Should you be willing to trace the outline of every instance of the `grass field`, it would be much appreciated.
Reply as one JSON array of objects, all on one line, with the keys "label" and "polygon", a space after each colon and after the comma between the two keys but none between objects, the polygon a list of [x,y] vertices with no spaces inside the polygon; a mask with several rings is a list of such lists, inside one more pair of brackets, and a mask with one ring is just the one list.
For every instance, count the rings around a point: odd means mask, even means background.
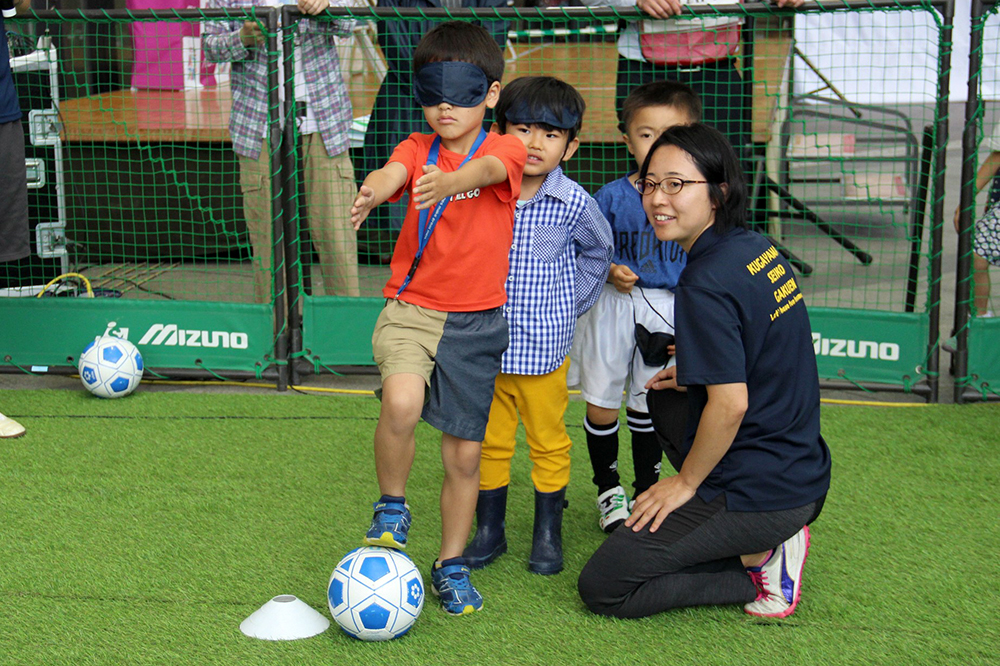
[{"label": "grass field", "polygon": [[[1000,664],[1000,526],[998,520],[1000,405],[885,408],[824,405],[823,428],[834,456],[833,486],[822,517],[815,524],[801,605],[786,621],[754,620],[736,607],[687,609],[632,622],[599,618],[586,611],[576,593],[576,575],[603,537],[598,529],[582,428],[583,403],[572,403],[567,419],[576,448],[564,530],[566,571],[544,578],[527,572],[533,502],[524,446],[516,457],[508,517],[509,553],[473,578],[487,600],[483,613],[459,619],[446,616],[430,599],[410,635],[390,643],[368,644],[350,639],[335,627],[308,640],[275,643],[246,638],[238,624],[275,594],[294,594],[326,614],[326,583],[339,557],[360,543],[377,490],[370,447],[379,404],[372,398],[289,394],[196,394],[142,390],[123,401],[100,401],[80,391],[3,391],[2,410],[28,426],[28,436],[0,444],[0,664],[747,664]],[[409,553],[425,573],[437,549],[439,526],[437,502],[441,473],[436,432],[422,424],[408,498],[414,517]]]}]

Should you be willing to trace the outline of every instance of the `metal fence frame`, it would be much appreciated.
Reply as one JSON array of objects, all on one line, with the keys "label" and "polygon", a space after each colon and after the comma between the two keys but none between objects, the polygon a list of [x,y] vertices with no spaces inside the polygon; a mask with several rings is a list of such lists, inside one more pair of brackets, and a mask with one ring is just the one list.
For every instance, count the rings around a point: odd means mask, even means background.
[{"label": "metal fence frame", "polygon": [[[948,136],[947,112],[954,0],[818,0],[809,2],[798,11],[823,12],[881,9],[933,9],[938,12],[941,29],[932,184],[933,198],[927,312],[929,316],[927,359],[923,372],[927,380],[907,385],[822,381],[824,388],[910,391],[936,403],[938,396],[941,261],[945,151]],[[272,213],[275,234],[284,236],[284,247],[275,246],[274,265],[275,294],[287,291],[288,303],[299,302],[299,280],[295,272],[297,245],[289,241],[295,232],[291,188],[296,159],[292,123],[285,123],[284,138],[279,127],[279,113],[288,118],[295,95],[291,92],[293,64],[290,58],[285,64],[285,107],[279,102],[278,87],[281,83],[277,59],[271,58],[268,71],[272,154]],[[640,19],[646,15],[607,8],[563,8],[543,10],[500,8],[489,10],[455,9],[331,8],[324,14],[332,18],[420,19],[484,19],[488,20],[545,19]],[[73,19],[88,21],[113,20],[144,21],[194,20],[203,18],[241,20],[252,16],[268,27],[268,51],[278,53],[279,19],[285,26],[303,15],[294,7],[285,5],[280,8],[252,8],[243,13],[217,9],[158,11],[104,10],[34,11],[25,20],[54,21]],[[223,373],[227,378],[240,379],[253,375],[273,378],[279,391],[297,383],[301,372],[312,372],[315,366],[302,357],[302,317],[297,308],[290,308],[286,319],[283,307],[273,307],[274,342],[272,366],[253,373],[241,371]],[[749,2],[738,9],[747,17],[791,14],[765,2]],[[176,368],[165,371],[176,377],[206,378],[220,374],[200,368]],[[696,15],[718,13],[710,6],[685,7],[685,14]],[[969,184],[963,167],[963,208],[968,204]],[[960,330],[957,358],[960,364],[966,339]],[[18,372],[6,354],[7,365],[0,365],[0,372]],[[49,372],[73,372],[73,367],[54,368]],[[959,238],[969,247],[968,232]],[[967,124],[964,147],[971,131]],[[976,8],[985,0],[974,0]],[[964,265],[967,273],[969,260]]]}]

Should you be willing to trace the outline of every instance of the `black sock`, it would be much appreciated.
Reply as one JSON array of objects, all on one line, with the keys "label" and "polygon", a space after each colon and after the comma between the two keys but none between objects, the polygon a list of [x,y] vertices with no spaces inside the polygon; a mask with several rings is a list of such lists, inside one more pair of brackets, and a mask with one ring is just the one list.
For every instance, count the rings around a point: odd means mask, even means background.
[{"label": "black sock", "polygon": [[618,461],[618,436],[619,424],[617,420],[609,424],[599,425],[592,423],[589,418],[585,418],[585,427],[587,443],[590,459],[594,473],[593,481],[598,487],[599,495],[619,485],[620,479],[617,471]]},{"label": "black sock", "polygon": [[634,491],[633,497],[637,496],[658,481],[661,465],[662,453],[648,413],[626,410],[628,425],[631,432],[633,465],[635,474]]}]

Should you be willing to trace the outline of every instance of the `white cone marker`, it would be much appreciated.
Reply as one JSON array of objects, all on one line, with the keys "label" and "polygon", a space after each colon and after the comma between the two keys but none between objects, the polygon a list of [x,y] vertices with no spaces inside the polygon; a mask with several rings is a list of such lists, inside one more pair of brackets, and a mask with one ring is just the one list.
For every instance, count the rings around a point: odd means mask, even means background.
[{"label": "white cone marker", "polygon": [[240,625],[241,632],[249,637],[267,640],[295,640],[315,636],[325,631],[330,625],[329,619],[293,595],[279,595],[269,601],[243,621]]}]

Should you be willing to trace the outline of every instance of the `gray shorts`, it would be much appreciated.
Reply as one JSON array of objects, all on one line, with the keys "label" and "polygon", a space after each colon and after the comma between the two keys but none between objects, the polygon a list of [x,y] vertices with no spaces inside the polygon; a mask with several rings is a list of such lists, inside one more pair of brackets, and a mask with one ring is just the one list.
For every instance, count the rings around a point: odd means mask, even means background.
[{"label": "gray shorts", "polygon": [[16,121],[0,124],[0,262],[11,261],[26,257],[30,254],[27,190],[25,163],[24,132],[21,121]]},{"label": "gray shorts", "polygon": [[404,372],[421,375],[427,384],[428,390],[422,416],[426,422],[445,433],[465,440],[482,441],[485,435],[496,379],[501,367],[501,358],[509,343],[507,324],[500,308],[485,311],[452,313],[433,310],[401,301],[388,300],[377,321],[373,335],[373,354],[383,380],[390,375]]}]

